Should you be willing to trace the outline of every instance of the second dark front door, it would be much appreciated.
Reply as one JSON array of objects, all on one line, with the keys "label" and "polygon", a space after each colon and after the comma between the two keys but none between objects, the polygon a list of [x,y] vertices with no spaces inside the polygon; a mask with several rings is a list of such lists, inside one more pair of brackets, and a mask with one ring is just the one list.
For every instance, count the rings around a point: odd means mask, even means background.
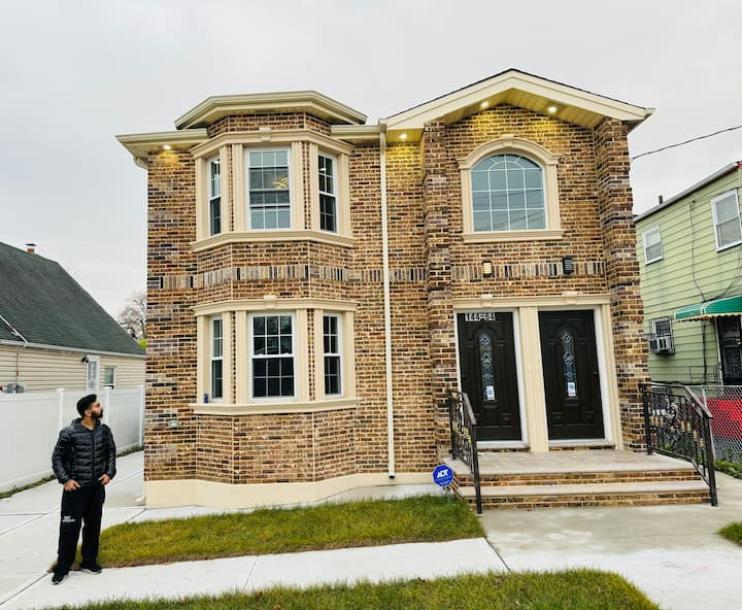
[{"label": "second dark front door", "polygon": [[604,433],[601,394],[593,315],[592,310],[582,311],[543,311],[539,313],[539,324],[549,440],[594,439],[604,439]]},{"label": "second dark front door", "polygon": [[511,312],[478,312],[458,314],[457,321],[462,390],[468,395],[478,423],[478,440],[489,440],[504,441],[521,440],[521,434],[513,330],[513,317]]}]

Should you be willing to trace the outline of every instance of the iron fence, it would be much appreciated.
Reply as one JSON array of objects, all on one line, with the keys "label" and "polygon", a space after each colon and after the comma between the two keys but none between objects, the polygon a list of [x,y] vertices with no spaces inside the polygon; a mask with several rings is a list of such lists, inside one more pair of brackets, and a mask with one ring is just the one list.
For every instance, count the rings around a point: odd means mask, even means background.
[{"label": "iron fence", "polygon": [[646,443],[648,454],[655,452],[689,461],[709,486],[711,505],[718,505],[714,465],[714,453],[712,435],[712,415],[694,389],[682,384],[658,383],[650,383],[642,386]]},{"label": "iron fence", "polygon": [[477,514],[482,514],[482,505],[477,443],[477,423],[467,394],[454,391],[450,391],[448,400],[452,455],[455,459],[459,459],[469,467],[475,491],[476,509]]}]

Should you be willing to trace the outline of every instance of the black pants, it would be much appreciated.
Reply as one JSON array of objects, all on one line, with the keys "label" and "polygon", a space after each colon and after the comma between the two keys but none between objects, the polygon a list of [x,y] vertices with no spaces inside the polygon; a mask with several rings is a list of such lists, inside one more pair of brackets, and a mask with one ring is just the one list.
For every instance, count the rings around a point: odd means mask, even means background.
[{"label": "black pants", "polygon": [[57,566],[55,571],[59,573],[67,573],[74,562],[80,530],[84,522],[82,537],[82,563],[95,562],[98,554],[102,509],[105,498],[105,488],[101,484],[89,487],[81,487],[73,491],[63,491],[61,506],[61,514]]}]

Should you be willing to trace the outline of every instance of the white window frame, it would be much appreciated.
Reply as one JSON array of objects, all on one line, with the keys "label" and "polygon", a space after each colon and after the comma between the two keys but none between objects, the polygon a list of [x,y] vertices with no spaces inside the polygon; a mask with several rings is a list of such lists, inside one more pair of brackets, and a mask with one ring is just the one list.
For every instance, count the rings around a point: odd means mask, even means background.
[{"label": "white window frame", "polygon": [[[322,317],[322,327],[323,331],[322,342],[323,348],[322,352],[323,386],[323,390],[324,396],[336,398],[344,396],[344,386],[345,382],[344,375],[345,366],[343,351],[343,343],[344,339],[343,330],[343,322],[344,316],[340,313],[329,311],[331,312],[324,311]],[[338,357],[338,373],[339,377],[338,392],[330,394],[326,393],[326,386],[324,383],[326,373],[325,364],[325,356]],[[328,352],[324,350],[324,317],[330,317],[336,319],[337,336],[336,343],[338,352]]]},{"label": "white window frame", "polygon": [[[85,368],[85,383],[86,391],[90,391],[95,392],[99,391],[100,387],[101,368],[100,365],[100,357],[96,355],[86,355],[87,360]],[[96,370],[95,380],[93,385],[90,384],[90,373],[89,375],[90,367],[95,363],[95,372]]]},{"label": "white window frame", "polygon": [[[208,236],[217,235],[223,232],[223,224],[221,200],[222,194],[222,178],[223,176],[220,156],[216,155],[206,160],[207,170],[207,206],[208,232]],[[213,232],[212,229],[213,224],[212,211],[212,200],[219,198],[219,231]],[[212,166],[216,162],[219,166],[219,193],[213,193],[213,183]]]},{"label": "white window frame", "polygon": [[[226,373],[224,363],[225,342],[224,329],[225,327],[223,315],[210,316],[208,323],[209,351],[208,370],[208,390],[209,400],[213,402],[223,402],[224,398],[225,378]],[[222,395],[218,397],[214,396],[213,362],[220,361],[222,364]],[[221,342],[222,348],[220,356],[214,356],[214,343],[215,339],[214,324],[218,321],[221,325]]]},{"label": "white window frame", "polygon": [[[470,171],[472,202],[472,207],[471,212],[473,221],[472,228],[473,232],[479,234],[498,233],[507,233],[527,231],[544,231],[549,229],[549,206],[548,195],[546,185],[546,171],[542,163],[526,154],[511,152],[496,152],[492,154],[484,156],[472,166]],[[474,201],[476,193],[474,189],[474,174],[476,166],[483,161],[501,156],[504,157],[509,156],[522,158],[536,165],[540,171],[541,183],[542,206],[541,210],[544,217],[544,227],[540,228],[518,228],[496,229],[477,229],[475,219]],[[509,191],[507,181],[507,170],[505,170],[505,178],[506,182],[505,195],[508,202],[508,206],[505,211],[508,213],[508,224],[510,224]],[[526,213],[526,223],[527,221],[528,205],[526,192],[525,189],[523,193],[524,199],[524,207],[523,209]]]},{"label": "white window frame", "polygon": [[[711,204],[713,227],[716,249],[717,252],[736,246],[742,243],[742,239],[722,245],[719,244],[719,242],[716,204],[720,201],[732,195],[734,196],[735,201],[737,208],[737,216],[738,222],[742,222],[740,218],[739,197],[738,198],[737,188],[726,191],[716,196],[711,199]],[[742,224],[741,226],[741,236],[742,234]]]},{"label": "white window frame", "polygon": [[[247,395],[250,401],[256,403],[268,403],[296,401],[299,395],[300,372],[298,368],[300,362],[297,339],[297,316],[294,310],[274,310],[272,311],[250,311],[247,316],[247,350],[248,354],[247,361],[247,370],[243,372],[247,377]],[[279,317],[288,315],[291,319],[292,329],[291,335],[292,339],[292,350],[291,357],[293,361],[293,374],[294,382],[293,387],[294,393],[290,396],[267,396],[255,397],[253,378],[254,342],[253,321],[255,317]],[[287,356],[279,354],[270,356],[257,356],[262,359],[283,358]]]},{"label": "white window frame", "polygon": [[[319,150],[317,159],[318,183],[319,182],[320,156],[330,160],[333,165],[333,174],[332,179],[333,193],[323,192],[318,185],[318,198],[320,207],[318,211],[319,221],[319,229],[324,232],[332,234],[336,234],[340,233],[340,203],[338,190],[339,186],[338,174],[339,168],[339,161],[336,155],[330,154],[324,151]],[[322,219],[321,208],[321,199],[322,195],[334,197],[335,230],[322,229],[321,224]]]},{"label": "white window frame", "polygon": [[[243,150],[244,158],[244,189],[245,211],[244,223],[247,231],[256,233],[276,231],[287,231],[296,229],[294,217],[293,219],[297,196],[301,202],[302,193],[296,194],[294,192],[293,162],[291,146],[263,147],[255,147],[245,146]],[[289,199],[289,227],[261,228],[254,228],[251,223],[252,217],[251,213],[250,190],[250,153],[261,152],[275,152],[278,151],[285,151],[287,156],[287,171]]]},{"label": "white window frame", "polygon": [[[112,389],[112,390],[116,389],[117,367],[113,366],[103,366],[103,387]],[[112,382],[110,385],[106,384],[106,371],[110,369],[113,373],[112,378]]]},{"label": "white window frame", "polygon": [[[645,265],[646,265],[662,260],[664,255],[664,246],[662,240],[661,230],[659,225],[646,229],[642,234],[643,247],[644,251]],[[659,256],[652,259],[648,258],[647,250],[648,246],[647,242],[648,240],[648,236],[656,232],[659,236],[659,243],[661,251]]]}]

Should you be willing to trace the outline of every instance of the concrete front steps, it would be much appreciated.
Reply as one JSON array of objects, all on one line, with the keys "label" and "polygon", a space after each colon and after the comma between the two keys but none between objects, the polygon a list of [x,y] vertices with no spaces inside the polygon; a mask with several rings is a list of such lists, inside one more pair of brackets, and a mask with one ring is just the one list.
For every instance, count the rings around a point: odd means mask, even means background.
[{"label": "concrete front steps", "polygon": [[[558,452],[546,454],[512,453],[480,453],[480,480],[483,509],[601,506],[637,506],[704,503],[709,501],[709,488],[689,463],[657,455],[650,456],[632,452],[603,450],[592,452]],[[475,508],[475,491],[468,467],[458,460],[448,459],[447,463],[454,471],[453,491]]]}]

